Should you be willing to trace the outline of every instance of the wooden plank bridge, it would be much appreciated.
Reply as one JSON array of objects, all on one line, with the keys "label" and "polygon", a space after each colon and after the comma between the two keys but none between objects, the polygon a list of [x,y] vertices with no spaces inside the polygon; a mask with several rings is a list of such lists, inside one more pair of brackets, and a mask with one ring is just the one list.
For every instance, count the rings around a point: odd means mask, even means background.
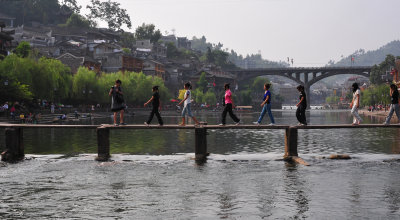
[{"label": "wooden plank bridge", "polygon": [[383,128],[400,128],[400,124],[385,125],[375,124],[371,124],[351,125],[347,124],[327,125],[313,125],[303,126],[281,125],[228,125],[224,126],[214,125],[202,125],[198,126],[190,125],[183,126],[175,125],[166,125],[162,126],[150,125],[134,125],[116,126],[104,124],[102,125],[61,125],[41,124],[37,125],[27,124],[0,124],[0,128],[5,128],[6,149],[1,155],[3,161],[7,161],[11,162],[24,159],[23,129],[35,129],[39,128],[46,129],[55,129],[59,128],[76,129],[96,129],[98,150],[96,160],[101,161],[106,161],[110,159],[110,143],[109,138],[111,129],[189,129],[195,130],[195,143],[194,145],[195,159],[200,162],[205,161],[208,155],[207,146],[207,132],[210,131],[224,129],[239,129],[268,130],[285,129],[285,142],[284,159],[289,160],[293,160],[297,162],[301,162],[301,158],[298,157],[298,129],[342,129]]}]

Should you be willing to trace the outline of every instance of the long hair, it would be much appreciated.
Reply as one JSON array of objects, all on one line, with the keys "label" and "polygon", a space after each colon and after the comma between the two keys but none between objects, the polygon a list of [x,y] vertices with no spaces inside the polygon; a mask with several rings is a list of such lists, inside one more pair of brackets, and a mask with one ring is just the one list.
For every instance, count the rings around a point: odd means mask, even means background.
[{"label": "long hair", "polygon": [[397,86],[395,84],[391,84],[390,87],[391,89],[395,91],[396,89],[397,91]]},{"label": "long hair", "polygon": [[155,92],[156,91],[158,91],[159,86],[153,86],[152,90]]},{"label": "long hair", "polygon": [[358,83],[354,83],[352,84],[353,92],[353,93],[357,91],[359,88]]}]

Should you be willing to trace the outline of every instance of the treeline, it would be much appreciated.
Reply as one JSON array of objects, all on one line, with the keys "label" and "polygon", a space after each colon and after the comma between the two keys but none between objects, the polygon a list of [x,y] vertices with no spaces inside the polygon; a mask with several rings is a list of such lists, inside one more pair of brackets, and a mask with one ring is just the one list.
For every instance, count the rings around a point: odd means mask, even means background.
[{"label": "treeline", "polygon": [[95,72],[81,66],[76,74],[71,74],[70,68],[61,63],[59,60],[49,59],[44,57],[37,59],[31,55],[27,57],[22,57],[17,54],[11,54],[0,62],[0,91],[2,95],[0,97],[1,102],[10,101],[24,101],[28,102],[39,99],[67,104],[99,104],[109,103],[110,99],[108,95],[109,89],[113,86],[116,79],[121,79],[127,104],[134,105],[141,105],[151,97],[152,93],[151,89],[155,85],[159,85],[162,100],[166,102],[171,98],[170,92],[166,88],[162,79],[158,77],[147,76],[142,73],[129,72],[105,73],[98,75]]}]

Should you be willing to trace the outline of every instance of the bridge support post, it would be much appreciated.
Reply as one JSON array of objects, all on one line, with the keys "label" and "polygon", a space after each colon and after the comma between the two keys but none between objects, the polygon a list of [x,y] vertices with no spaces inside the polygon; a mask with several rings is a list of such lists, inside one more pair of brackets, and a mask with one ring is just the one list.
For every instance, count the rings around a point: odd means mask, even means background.
[{"label": "bridge support post", "polygon": [[310,85],[306,84],[305,85],[305,90],[307,101],[307,109],[310,109],[311,98],[310,95],[311,97],[310,90]]},{"label": "bridge support post", "polygon": [[205,161],[207,157],[208,153],[207,152],[207,140],[206,135],[207,137],[207,132],[206,128],[197,128],[196,126],[195,131],[195,160],[198,161]]},{"label": "bridge support post", "polygon": [[290,127],[285,129],[285,151],[284,158],[297,157],[298,155],[297,149],[298,139],[298,129],[294,127]]},{"label": "bridge support post", "polygon": [[109,132],[110,132],[108,128],[100,127],[99,126],[96,130],[97,135],[98,151],[98,155],[96,158],[97,161],[107,161],[110,157],[110,149]]},{"label": "bridge support post", "polygon": [[23,136],[23,129],[21,128],[6,128],[5,131],[5,135],[6,149],[5,151],[1,153],[1,160],[4,161],[9,162],[13,162],[18,161],[24,159],[24,155]]}]

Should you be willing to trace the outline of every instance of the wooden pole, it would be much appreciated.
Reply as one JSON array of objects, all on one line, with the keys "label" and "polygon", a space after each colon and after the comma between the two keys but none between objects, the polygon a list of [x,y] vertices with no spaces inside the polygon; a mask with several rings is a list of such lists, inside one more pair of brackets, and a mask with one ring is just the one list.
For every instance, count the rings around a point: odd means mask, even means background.
[{"label": "wooden pole", "polygon": [[96,158],[97,161],[105,161],[109,160],[110,156],[110,151],[109,132],[109,128],[99,127],[96,130],[97,135],[98,151],[98,155]]},{"label": "wooden pole", "polygon": [[1,153],[1,159],[2,161],[13,162],[24,159],[24,155],[23,136],[23,129],[21,128],[6,128],[5,131],[6,150],[5,151]]},{"label": "wooden pole", "polygon": [[297,148],[298,138],[298,129],[294,127],[290,127],[285,129],[285,151],[284,158],[286,158],[294,156],[298,156]]},{"label": "wooden pole", "polygon": [[207,152],[207,139],[206,137],[207,133],[206,128],[201,128],[203,127],[197,128],[196,126],[195,131],[195,157],[196,161],[205,161],[208,153]]}]

